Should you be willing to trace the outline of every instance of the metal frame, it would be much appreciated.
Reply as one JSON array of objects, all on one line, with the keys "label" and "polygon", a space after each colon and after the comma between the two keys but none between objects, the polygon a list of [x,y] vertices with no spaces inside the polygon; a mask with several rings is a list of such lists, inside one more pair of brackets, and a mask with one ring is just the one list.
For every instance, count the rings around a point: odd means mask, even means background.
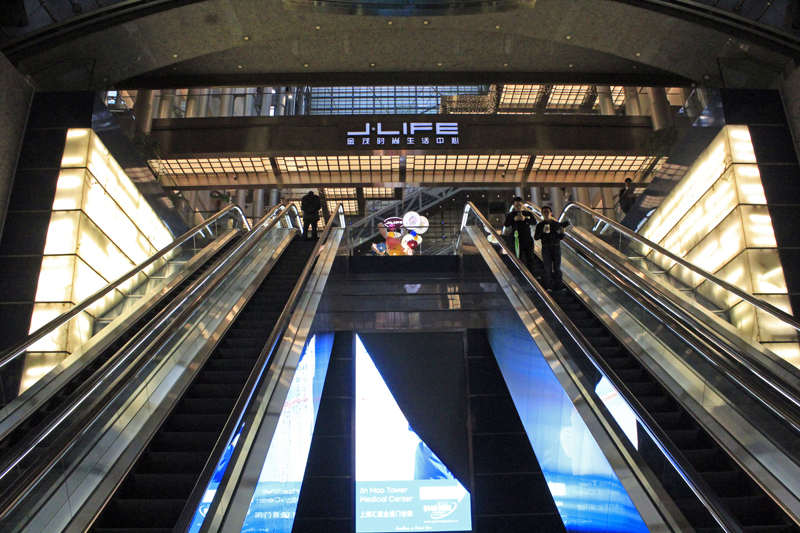
[{"label": "metal frame", "polygon": [[615,388],[621,397],[636,416],[638,421],[653,440],[670,463],[726,533],[743,533],[742,527],[685,457],[674,445],[665,433],[593,347],[552,298],[541,286],[475,206],[469,201],[465,207],[462,219],[462,228],[466,226],[470,212],[474,213],[483,226],[491,233],[525,279],[561,324],[569,336],[593,365]]},{"label": "metal frame", "polygon": [[[800,323],[795,320],[793,316],[745,292],[740,289],[687,261],[664,248],[582,204],[571,201],[562,211],[559,220],[563,220],[568,210],[574,208],[582,211],[600,220],[626,236],[654,250],[704,278],[732,293],[759,309],[800,331]],[[532,204],[525,204],[530,208]]]},{"label": "metal frame", "polygon": [[106,286],[43,326],[0,354],[0,369],[18,357],[24,354],[31,345],[45,337],[53,331],[73,318],[92,304],[125,282],[141,272],[146,268],[198,234],[231,212],[239,215],[247,229],[251,231],[251,227],[240,207],[236,205],[230,205],[207,220],[196,226],[151,257]]}]

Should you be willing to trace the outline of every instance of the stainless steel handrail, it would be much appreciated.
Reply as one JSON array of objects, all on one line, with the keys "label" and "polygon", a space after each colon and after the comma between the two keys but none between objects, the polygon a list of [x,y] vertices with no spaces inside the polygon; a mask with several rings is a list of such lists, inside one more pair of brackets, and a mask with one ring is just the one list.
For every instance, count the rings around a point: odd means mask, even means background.
[{"label": "stainless steel handrail", "polygon": [[236,205],[231,205],[193,228],[164,248],[114,281],[52,320],[0,354],[0,369],[26,352],[29,347],[49,334],[76,316],[104,296],[179,246],[183,244],[226,215],[231,212],[238,213],[248,231],[252,229],[241,208]]},{"label": "stainless steel handrail", "polygon": [[472,202],[467,202],[462,219],[462,229],[466,226],[470,211],[474,214],[484,227],[496,240],[528,283],[535,291],[585,356],[601,374],[609,380],[636,416],[638,421],[654,441],[666,458],[721,527],[728,533],[743,533],[742,527],[704,480],[647,411],[618,377],[545,289],[536,281],[534,277]]},{"label": "stainless steel handrail", "polygon": [[[571,201],[563,210],[558,220],[563,219],[570,208],[578,209],[600,220],[626,236],[654,250],[713,283],[734,294],[752,305],[800,331],[800,323],[791,315],[782,310],[743,291],[737,287],[723,280],[687,261],[666,249],[582,204]],[[536,207],[529,204],[524,204],[529,208]]]},{"label": "stainless steel handrail", "polygon": [[[306,286],[319,254],[333,228],[334,216],[331,216],[318,241],[319,245],[316,251],[309,258],[261,353],[257,362],[221,434],[222,435],[208,459],[203,471],[193,490],[173,531],[175,533],[188,531],[192,524],[191,521],[222,456],[251,407],[252,403],[266,376],[270,361],[290,321],[301,295]],[[217,490],[217,494],[228,498],[232,496],[230,487],[226,492],[224,484],[228,486],[231,476],[231,467],[242,455],[247,435],[242,435],[239,440],[242,445],[237,447],[230,459],[224,477]],[[341,228],[346,228],[344,214],[343,203],[339,202],[335,209]],[[220,498],[215,497],[206,516],[215,514],[220,504]],[[252,432],[260,426],[260,419],[248,425]],[[207,531],[209,525],[205,522],[200,532]]]},{"label": "stainless steel handrail", "polygon": [[[120,361],[118,357],[108,361],[88,380],[79,387],[73,395],[80,396],[61,408],[61,413],[53,423],[58,423],[72,413],[100,383],[107,380],[106,375],[126,362],[124,372],[112,380],[108,389],[88,406],[82,408],[81,419],[70,426],[47,447],[54,452],[37,459],[0,497],[0,518],[7,516],[48,469],[59,460],[63,451],[75,441],[105,403],[106,396],[123,385],[126,377],[136,371],[149,354],[165,343],[173,333],[181,328],[183,323],[199,302],[222,282],[228,272],[258,243],[258,239],[243,239],[225,257],[231,257],[241,250],[241,257],[225,268],[223,275],[217,276],[213,283],[205,284],[206,280],[219,271],[225,263],[223,259],[208,273],[195,281],[184,292],[180,301],[174,301],[154,319],[155,323],[147,331],[152,331],[169,322],[168,326],[151,341],[146,349],[130,361]],[[0,476],[4,476],[53,431],[53,424],[42,430],[26,437],[17,446],[13,455],[4,457]],[[299,217],[297,209],[293,204],[283,203],[275,207],[256,224],[248,235],[253,235],[255,230],[269,231],[284,216],[293,214]],[[147,336],[144,332],[129,341],[123,349],[123,356],[132,354],[134,350],[145,342]],[[195,293],[199,294],[191,305],[184,304]],[[172,315],[178,310],[177,316]]]}]

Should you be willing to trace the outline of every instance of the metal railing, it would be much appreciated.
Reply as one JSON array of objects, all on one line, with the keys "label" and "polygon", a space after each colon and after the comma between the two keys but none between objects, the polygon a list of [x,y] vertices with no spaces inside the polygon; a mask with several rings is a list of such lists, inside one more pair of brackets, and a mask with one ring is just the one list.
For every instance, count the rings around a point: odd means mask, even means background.
[{"label": "metal railing", "polygon": [[668,436],[595,349],[546,290],[539,283],[479,210],[471,202],[467,202],[462,219],[462,228],[467,226],[470,213],[474,215],[508,256],[520,273],[571,338],[584,356],[588,359],[601,375],[611,383],[634,414],[641,425],[651,438],[668,461],[726,533],[743,533],[742,527],[688,460],[669,438]]},{"label": "metal railing", "polygon": [[25,353],[31,346],[74,318],[93,304],[153,264],[196,236],[205,236],[204,231],[222,219],[230,214],[238,215],[244,227],[250,231],[251,227],[240,207],[235,204],[227,207],[212,217],[193,228],[164,248],[117,279],[107,285],[35,331],[0,354],[0,370]]},{"label": "metal railing", "polygon": [[[739,288],[719,278],[682,258],[665,248],[651,241],[580,203],[571,202],[563,210],[558,220],[563,220],[570,209],[579,210],[610,226],[627,237],[661,254],[685,268],[699,275],[705,279],[733,294],[757,308],[795,329],[800,331],[800,322],[796,321],[794,317],[788,313],[743,291]],[[530,204],[524,204],[529,208],[535,208]]]},{"label": "metal railing", "polygon": [[[174,301],[157,315],[147,328],[133,337],[125,347],[84,383],[49,417],[49,424],[25,437],[2,461],[0,468],[0,485],[4,491],[0,497],[0,521],[9,516],[50,469],[60,462],[62,457],[83,433],[84,429],[105,407],[111,397],[124,386],[130,376],[134,375],[169,338],[183,327],[183,323],[205,297],[223,281],[227,275],[260,241],[255,232],[266,233],[280,222],[282,218],[294,216],[299,228],[299,213],[294,205],[281,204],[275,207],[252,228],[247,237],[242,240],[204,276],[196,280]],[[39,456],[31,455],[42,444],[47,452]],[[45,442],[52,435],[52,442]]]}]

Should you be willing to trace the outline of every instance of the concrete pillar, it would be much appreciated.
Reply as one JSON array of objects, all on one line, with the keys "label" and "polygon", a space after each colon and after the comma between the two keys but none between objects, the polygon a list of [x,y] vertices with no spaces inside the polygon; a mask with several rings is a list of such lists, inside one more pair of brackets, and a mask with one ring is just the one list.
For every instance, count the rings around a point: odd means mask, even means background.
[{"label": "concrete pillar", "polygon": [[280,189],[276,188],[270,190],[270,201],[269,203],[271,207],[277,206],[280,202],[281,201],[280,196]]},{"label": "concrete pillar", "polygon": [[616,115],[611,89],[611,86],[597,86],[598,97],[600,112],[601,115]]},{"label": "concrete pillar", "polygon": [[564,206],[564,202],[562,192],[559,187],[550,187],[550,204],[552,208],[554,217],[558,218],[563,210]]},{"label": "concrete pillar", "polygon": [[145,133],[149,133],[152,125],[154,90],[139,90],[137,93],[137,97],[134,105],[133,112],[140,129]]},{"label": "concrete pillar", "polygon": [[253,208],[252,206],[253,217],[258,220],[264,215],[264,211],[265,189],[255,189],[253,197]]},{"label": "concrete pillar", "polygon": [[234,203],[236,204],[246,213],[245,209],[247,193],[247,189],[236,189],[234,197]]},{"label": "concrete pillar", "polygon": [[232,116],[233,106],[233,94],[234,88],[227,87],[222,89],[220,96],[220,100],[219,111],[217,116],[222,117],[227,117]]},{"label": "concrete pillar", "polygon": [[274,90],[269,87],[264,87],[262,95],[261,112],[261,116],[270,116],[270,109],[273,104],[273,99],[274,95],[272,91]]},{"label": "concrete pillar", "polygon": [[158,118],[173,118],[173,108],[175,96],[175,89],[160,90],[160,98],[158,112]]},{"label": "concrete pillar", "polygon": [[197,112],[196,117],[201,118],[208,116],[208,111],[210,100],[210,95],[211,93],[209,89],[202,89],[200,98],[198,99]]},{"label": "concrete pillar", "polygon": [[256,106],[258,94],[257,88],[247,88],[245,96],[245,106],[244,116],[257,116],[256,111]]},{"label": "concrete pillar", "polygon": [[642,116],[641,106],[639,100],[638,93],[638,89],[635,87],[624,87],[624,91],[626,104],[626,115],[631,116]]},{"label": "concrete pillar", "polygon": [[194,118],[199,116],[200,105],[200,101],[202,96],[203,89],[189,89],[187,96],[185,112],[185,118]]},{"label": "concrete pillar", "polygon": [[656,131],[669,127],[672,123],[672,116],[669,102],[666,95],[666,89],[662,87],[648,87],[647,90],[651,103],[651,113],[653,128]]},{"label": "concrete pillar", "polygon": [[587,187],[577,187],[573,189],[574,193],[572,201],[577,202],[591,208],[591,198],[589,190]]},{"label": "concrete pillar", "polygon": [[540,188],[538,187],[531,187],[530,189],[531,199],[531,203],[537,207],[541,207],[541,201]]},{"label": "concrete pillar", "polygon": [[603,205],[602,214],[611,219],[616,221],[614,206],[614,190],[610,187],[601,187],[601,193],[602,201]]}]

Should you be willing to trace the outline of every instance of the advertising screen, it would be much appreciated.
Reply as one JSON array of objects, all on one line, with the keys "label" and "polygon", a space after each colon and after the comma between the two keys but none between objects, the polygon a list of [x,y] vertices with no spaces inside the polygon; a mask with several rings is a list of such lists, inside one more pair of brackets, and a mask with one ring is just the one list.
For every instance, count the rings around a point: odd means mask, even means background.
[{"label": "advertising screen", "polygon": [[356,533],[406,531],[471,531],[471,502],[469,493],[411,428],[358,336],[356,346],[356,444]]},{"label": "advertising screen", "polygon": [[[632,501],[589,430],[529,333],[518,319],[497,320],[497,326],[489,330],[490,343],[564,524],[570,533],[644,533],[648,530]],[[634,445],[638,444],[636,418],[607,381],[603,380],[597,385],[596,392]]]}]

